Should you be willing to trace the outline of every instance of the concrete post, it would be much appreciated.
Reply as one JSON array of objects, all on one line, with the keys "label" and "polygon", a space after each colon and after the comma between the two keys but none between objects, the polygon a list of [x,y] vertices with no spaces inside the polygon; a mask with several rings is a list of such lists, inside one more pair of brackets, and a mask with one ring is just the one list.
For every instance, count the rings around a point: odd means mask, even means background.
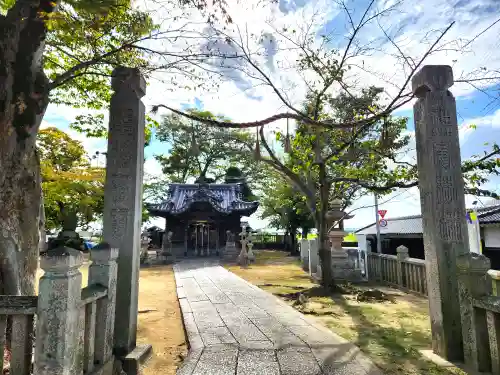
[{"label": "concrete post", "polygon": [[119,67],[113,71],[112,86],[114,93],[111,99],[110,110],[105,191],[105,203],[103,219],[103,239],[113,248],[119,248],[114,339],[114,353],[122,357],[135,348],[136,340],[138,305],[138,288],[140,257],[140,243],[142,211],[142,189],[144,154],[145,107],[141,100],[145,93],[145,81],[137,69]]},{"label": "concrete post", "polygon": [[404,287],[403,265],[403,261],[409,257],[409,252],[408,248],[403,245],[397,247],[397,273],[398,285],[402,287]]},{"label": "concrete post", "polygon": [[96,319],[95,340],[95,358],[96,364],[103,365],[113,359],[112,353],[113,347],[116,295],[117,271],[118,271],[117,260],[119,252],[117,248],[112,248],[106,243],[102,243],[91,249],[91,254],[90,258],[92,262],[89,268],[88,281],[89,286],[97,284],[107,287],[107,297],[98,301],[96,311],[96,315],[99,319]]},{"label": "concrete post", "polygon": [[469,252],[464,195],[464,186],[462,174],[455,101],[453,96],[447,89],[453,85],[453,74],[450,66],[425,66],[412,78],[412,89],[418,99],[414,106],[418,170],[427,278],[433,348],[435,353],[449,360],[460,360],[463,356],[460,312],[457,308],[459,301],[458,294],[456,257]]},{"label": "concrete post", "polygon": [[307,272],[309,271],[309,241],[306,239],[301,239],[300,245],[301,251],[301,261],[302,269]]},{"label": "concrete post", "polygon": [[314,239],[309,240],[309,273],[311,276],[317,273],[319,264],[318,243],[318,238],[314,238]]},{"label": "concrete post", "polygon": [[464,347],[463,346],[465,364],[471,367],[476,371],[485,372],[489,372],[491,368],[491,361],[489,348],[488,335],[488,330],[485,310],[474,308],[473,299],[490,294],[491,292],[491,281],[487,271],[490,269],[490,260],[482,254],[468,253],[459,256],[456,261],[458,274],[458,284],[460,300],[460,309],[458,309],[462,318],[461,323]]},{"label": "concrete post", "polygon": [[82,349],[79,345],[79,332],[84,328],[80,326],[80,309],[82,276],[79,270],[83,262],[83,258],[80,252],[71,248],[61,247],[49,251],[46,255],[40,256],[40,266],[45,272],[39,281],[39,290],[37,311],[35,365],[34,373],[38,375],[72,375],[82,373],[81,360],[83,354]]}]

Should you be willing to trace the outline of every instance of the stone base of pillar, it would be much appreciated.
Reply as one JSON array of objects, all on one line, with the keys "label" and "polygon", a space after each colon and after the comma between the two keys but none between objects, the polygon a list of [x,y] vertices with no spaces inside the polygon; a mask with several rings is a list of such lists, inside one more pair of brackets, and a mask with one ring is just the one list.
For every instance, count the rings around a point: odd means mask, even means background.
[{"label": "stone base of pillar", "polygon": [[344,249],[340,250],[332,250],[332,275],[335,282],[359,282],[363,280],[362,275],[361,269],[356,269],[355,264],[349,261],[348,253]]},{"label": "stone base of pillar", "polygon": [[335,282],[340,282],[338,283],[346,282],[355,283],[362,282],[363,280],[362,274],[361,270],[357,269],[349,268],[333,268],[332,271]]},{"label": "stone base of pillar", "polygon": [[151,357],[152,353],[152,346],[149,344],[140,344],[142,345],[137,345],[135,349],[134,349],[124,357],[119,358],[122,363],[122,368],[126,375],[140,375],[140,367]]},{"label": "stone base of pillar", "polygon": [[224,250],[222,254],[222,259],[228,261],[236,261],[238,257],[240,250],[236,247],[236,243],[232,242],[230,243],[226,243],[225,249]]}]

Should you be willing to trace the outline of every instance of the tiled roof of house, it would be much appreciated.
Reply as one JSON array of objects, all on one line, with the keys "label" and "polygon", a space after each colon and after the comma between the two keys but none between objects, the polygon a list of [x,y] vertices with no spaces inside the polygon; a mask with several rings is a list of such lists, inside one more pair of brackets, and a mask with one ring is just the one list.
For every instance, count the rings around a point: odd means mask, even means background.
[{"label": "tiled roof of house", "polygon": [[[423,231],[421,215],[412,215],[414,216],[409,216],[394,218],[389,218],[385,219],[388,224],[386,227],[380,227],[380,233],[385,233],[415,234],[424,232]],[[357,234],[376,234],[376,222],[354,232]]]},{"label": "tiled roof of house", "polygon": [[476,210],[478,214],[478,219],[481,224],[500,223],[500,201],[495,201],[494,204],[484,207],[479,208]]},{"label": "tiled roof of house", "polygon": [[[387,223],[387,227],[380,227],[380,231],[383,235],[384,233],[405,234],[414,234],[423,233],[422,219],[421,215],[413,215],[415,216],[410,216],[394,218],[386,218]],[[480,225],[489,224],[500,223],[500,204],[497,204],[498,200],[488,206],[479,208],[476,209],[477,215]],[[356,231],[355,234],[376,234],[376,223],[373,223]]]},{"label": "tiled roof of house", "polygon": [[246,216],[250,215],[257,210],[259,202],[248,202],[243,200],[242,193],[242,185],[235,183],[229,183],[227,184],[170,184],[168,193],[166,199],[162,202],[158,204],[151,204],[147,205],[148,211],[153,215],[163,216],[164,214],[177,215],[188,211],[193,203],[200,202],[209,202],[215,211],[225,214],[229,214],[233,212],[238,212]]}]

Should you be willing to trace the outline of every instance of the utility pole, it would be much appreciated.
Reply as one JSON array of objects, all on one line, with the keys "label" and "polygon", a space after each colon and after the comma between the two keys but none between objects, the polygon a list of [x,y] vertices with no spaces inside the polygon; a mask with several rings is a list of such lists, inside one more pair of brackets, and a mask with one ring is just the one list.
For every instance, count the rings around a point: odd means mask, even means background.
[{"label": "utility pole", "polygon": [[376,193],[374,193],[375,210],[376,226],[377,250],[376,248],[376,252],[381,254],[382,250],[381,242],[380,231],[379,215],[378,210],[379,212],[378,203],[378,198]]}]

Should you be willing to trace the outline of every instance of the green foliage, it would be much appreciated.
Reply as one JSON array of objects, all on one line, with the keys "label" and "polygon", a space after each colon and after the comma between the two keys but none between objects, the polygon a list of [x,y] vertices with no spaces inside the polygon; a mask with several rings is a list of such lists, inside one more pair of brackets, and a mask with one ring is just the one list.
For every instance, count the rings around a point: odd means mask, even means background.
[{"label": "green foliage", "polygon": [[[107,129],[108,129],[107,124],[104,123],[104,114],[85,114],[76,116],[74,121],[70,124],[70,128],[84,134],[90,138],[107,138],[108,134]],[[145,133],[145,146],[149,145],[152,137],[152,130],[158,128],[159,124],[156,120],[147,114],[145,117],[146,122]]]},{"label": "green foliage", "polygon": [[[194,121],[187,120],[176,115],[172,115],[164,117],[156,132],[156,138],[169,146],[168,154],[154,156],[162,165],[164,173],[168,181],[184,183],[189,179],[202,180],[210,178],[217,182],[222,181],[226,175],[226,171],[231,167],[237,167],[243,176],[249,177],[249,184],[258,179],[260,170],[250,151],[253,146],[254,138],[249,131],[234,129],[224,129],[209,127]],[[188,111],[197,116],[207,118],[216,118],[223,121],[230,121],[222,116],[216,116],[206,111],[193,110]]]},{"label": "green foliage", "polygon": [[304,195],[290,184],[290,182],[274,171],[269,170],[267,184],[263,184],[262,191],[262,197],[260,201],[260,206],[263,210],[260,217],[270,219],[270,225],[274,228],[287,230],[291,233],[295,233],[298,228],[302,228],[305,233],[310,229],[316,227],[310,211],[307,206]]},{"label": "green foliage", "polygon": [[[495,191],[485,190],[480,187],[483,186],[489,182],[491,177],[500,175],[500,148],[497,143],[492,143],[490,152],[484,151],[484,155],[473,155],[470,159],[462,161],[462,171],[464,175],[465,188],[469,194],[480,196],[488,196],[498,199],[500,195]],[[484,146],[491,146],[488,141]]]},{"label": "green foliage", "polygon": [[17,0],[0,0],[0,14],[5,15],[8,9],[12,8],[14,5],[16,1]]},{"label": "green foliage", "polygon": [[242,177],[242,173],[240,169],[236,167],[232,166],[226,170],[226,174],[225,175],[226,181],[233,179],[237,179]]},{"label": "green foliage", "polygon": [[168,181],[162,176],[146,176],[143,187],[143,201],[150,203],[159,203],[164,200],[168,192]]},{"label": "green foliage", "polygon": [[40,131],[38,135],[37,146],[41,162],[42,186],[44,197],[46,224],[46,229],[61,229],[65,221],[72,215],[77,215],[78,225],[84,226],[100,217],[102,213],[104,204],[104,182],[105,172],[103,168],[95,168],[90,166],[88,156],[85,152],[81,143],[72,139],[64,132],[56,128],[48,128]]},{"label": "green foliage", "polygon": [[75,167],[85,166],[89,161],[85,159],[86,155],[81,143],[72,139],[69,135],[54,127],[51,127],[41,130],[38,134],[37,142],[38,148],[37,148],[41,162],[53,168],[55,172],[66,172]]},{"label": "green foliage", "polygon": [[49,31],[47,35],[44,59],[46,72],[49,78],[58,85],[51,91],[51,102],[55,104],[63,104],[74,107],[80,107],[98,110],[107,108],[111,95],[110,78],[113,68],[118,65],[145,68],[149,65],[145,52],[135,46],[153,32],[156,28],[148,14],[131,8],[128,0],[106,1],[61,1],[57,12],[53,13],[48,22]]},{"label": "green foliage", "polygon": [[[44,59],[45,72],[54,85],[49,96],[51,103],[71,106],[75,108],[86,108],[92,111],[102,111],[108,108],[112,92],[109,82],[112,70],[117,66],[137,67],[144,70],[152,67],[151,60],[143,49],[137,47],[157,29],[148,13],[133,9],[128,0],[71,1],[60,1],[57,11],[46,16],[48,29]],[[86,134],[90,137],[101,137],[106,135],[107,124],[103,123],[104,117],[101,113],[92,112],[77,117],[71,127]],[[155,126],[154,122],[148,120],[148,130]]]},{"label": "green foliage", "polygon": [[[364,194],[364,189],[357,184],[343,179],[359,180],[372,185],[382,185],[402,180],[408,180],[416,177],[416,169],[408,167],[406,163],[399,164],[396,160],[397,156],[409,144],[409,136],[405,135],[407,119],[388,116],[368,127],[345,130],[334,129],[332,130],[312,128],[303,122],[299,124],[292,138],[292,152],[287,156],[286,165],[308,186],[315,201],[309,203],[309,207],[313,212],[320,209],[320,187],[325,184],[329,185],[328,202],[341,199],[344,208],[350,206],[360,195]],[[328,99],[328,103],[320,102],[319,108],[329,108],[316,113],[320,118],[331,119],[337,122],[348,122],[368,116],[379,109],[379,98],[381,90],[371,86],[356,96],[344,94]],[[314,116],[316,105],[309,101],[304,106],[307,113]],[[325,166],[324,182],[320,178],[318,161],[322,161]],[[279,139],[284,139],[280,134]]]}]

